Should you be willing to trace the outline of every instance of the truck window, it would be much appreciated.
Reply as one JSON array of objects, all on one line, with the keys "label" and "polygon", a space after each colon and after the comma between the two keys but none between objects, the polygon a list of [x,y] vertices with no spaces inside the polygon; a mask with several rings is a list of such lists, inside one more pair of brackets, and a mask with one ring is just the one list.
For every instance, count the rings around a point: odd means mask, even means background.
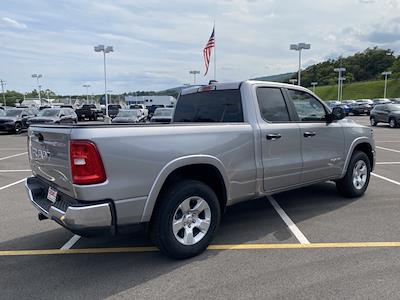
[{"label": "truck window", "polygon": [[311,95],[305,92],[296,90],[289,89],[288,92],[293,102],[296,111],[301,121],[315,122],[321,121],[325,121],[326,116],[326,112],[324,107],[321,102]]},{"label": "truck window", "polygon": [[195,93],[180,96],[176,108],[173,122],[243,122],[243,115],[240,90],[237,89],[233,90],[217,90],[205,92]]},{"label": "truck window", "polygon": [[257,97],[259,105],[260,113],[264,120],[272,122],[286,122],[290,120],[288,110],[282,93],[279,88],[257,88]]}]

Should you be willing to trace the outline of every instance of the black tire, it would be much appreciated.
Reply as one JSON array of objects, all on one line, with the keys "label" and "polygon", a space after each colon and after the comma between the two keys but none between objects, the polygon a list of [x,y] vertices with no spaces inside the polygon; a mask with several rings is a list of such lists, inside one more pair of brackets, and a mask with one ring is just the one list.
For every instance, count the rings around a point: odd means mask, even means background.
[{"label": "black tire", "polygon": [[389,124],[390,128],[395,128],[397,127],[397,123],[395,118],[391,117],[389,120]]},{"label": "black tire", "polygon": [[[371,165],[368,157],[366,153],[361,151],[355,151],[352,156],[349,163],[345,176],[341,179],[336,181],[336,186],[339,193],[347,197],[352,198],[361,197],[365,192],[368,186],[370,178],[371,169]],[[362,188],[356,188],[353,182],[353,171],[356,165],[359,161],[363,161],[367,169],[366,180]]]},{"label": "black tire", "polygon": [[370,122],[371,126],[377,126],[378,122],[376,121],[375,117],[371,116],[370,118]]},{"label": "black tire", "polygon": [[16,122],[14,128],[14,133],[19,134],[21,133],[22,129],[22,124],[20,122]]},{"label": "black tire", "polygon": [[[170,257],[177,259],[183,259],[195,256],[203,252],[211,242],[218,227],[221,216],[221,211],[218,199],[213,190],[207,185],[199,181],[191,180],[183,180],[178,183],[173,184],[165,190],[158,201],[160,201],[155,209],[150,226],[150,231],[152,239],[156,246],[165,254]],[[202,239],[192,245],[185,245],[179,242],[175,236],[172,227],[173,220],[180,204],[191,197],[201,197],[209,206],[211,214],[210,226]],[[194,231],[194,225],[192,230]]]},{"label": "black tire", "polygon": [[366,115],[369,116],[370,114],[370,112],[367,112]]}]

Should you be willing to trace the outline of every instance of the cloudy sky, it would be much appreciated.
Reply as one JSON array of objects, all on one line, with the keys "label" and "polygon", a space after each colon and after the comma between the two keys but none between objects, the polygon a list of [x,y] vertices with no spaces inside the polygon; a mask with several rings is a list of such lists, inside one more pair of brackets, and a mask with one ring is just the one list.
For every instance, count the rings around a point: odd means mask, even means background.
[{"label": "cloudy sky", "polygon": [[[304,42],[311,43],[311,50],[304,52],[303,61],[307,65],[329,58],[350,54],[374,46],[391,48],[400,54],[400,0],[221,0],[181,1],[131,0],[97,1],[49,0],[3,0],[0,6],[0,78],[7,82],[6,88],[21,91],[29,91],[36,87],[31,76],[32,72],[44,74],[42,86],[63,95],[84,93],[83,84],[90,84],[92,93],[101,93],[103,86],[102,54],[93,52],[93,46],[99,44],[114,45],[115,52],[108,56],[108,70],[109,88],[118,93],[137,90],[158,90],[181,85],[192,80],[188,72],[194,69],[204,71],[202,50],[210,35],[214,18],[216,22],[217,65],[217,80],[230,81],[294,71],[297,67],[297,53],[288,50],[290,43]],[[212,71],[206,77],[200,75],[197,82],[204,83],[211,79]]]}]

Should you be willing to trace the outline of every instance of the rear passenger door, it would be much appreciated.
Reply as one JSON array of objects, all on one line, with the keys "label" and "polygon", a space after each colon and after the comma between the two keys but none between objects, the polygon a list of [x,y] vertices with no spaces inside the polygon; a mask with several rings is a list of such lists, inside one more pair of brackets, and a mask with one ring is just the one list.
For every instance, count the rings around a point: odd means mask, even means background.
[{"label": "rear passenger door", "polygon": [[340,176],[344,165],[344,134],[342,126],[339,121],[327,122],[325,117],[329,112],[322,102],[310,94],[304,91],[292,89],[287,89],[288,96],[291,100],[291,104],[295,113],[297,114],[297,121],[300,128],[301,144],[301,149],[303,164],[303,168],[301,178],[301,183],[308,183],[334,178]]},{"label": "rear passenger door", "polygon": [[281,89],[273,87],[258,87],[256,91],[261,119],[259,122],[261,133],[261,143],[264,184],[264,190],[268,192],[275,191],[299,184],[302,166],[300,135],[299,127],[297,123],[293,122],[285,99]]}]

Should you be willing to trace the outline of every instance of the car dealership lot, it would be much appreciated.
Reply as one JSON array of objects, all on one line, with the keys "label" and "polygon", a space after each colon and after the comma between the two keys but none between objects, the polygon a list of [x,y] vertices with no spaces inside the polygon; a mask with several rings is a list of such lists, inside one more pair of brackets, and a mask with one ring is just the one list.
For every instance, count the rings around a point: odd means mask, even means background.
[{"label": "car dealership lot", "polygon": [[[228,209],[210,249],[200,256],[184,261],[175,261],[162,256],[154,247],[143,232],[111,238],[79,238],[53,222],[37,220],[37,212],[28,201],[22,180],[30,174],[26,150],[26,134],[16,135],[0,135],[0,265],[2,271],[0,275],[1,298],[96,298],[114,297],[129,298],[248,298],[252,297],[325,298],[359,297],[366,298],[398,298],[400,294],[398,286],[398,275],[400,271],[400,230],[398,225],[400,218],[400,129],[391,129],[384,124],[374,128],[377,150],[377,164],[366,194],[363,198],[350,200],[339,195],[333,183],[324,183],[236,205]],[[369,125],[368,117],[349,117],[359,123]]]}]

